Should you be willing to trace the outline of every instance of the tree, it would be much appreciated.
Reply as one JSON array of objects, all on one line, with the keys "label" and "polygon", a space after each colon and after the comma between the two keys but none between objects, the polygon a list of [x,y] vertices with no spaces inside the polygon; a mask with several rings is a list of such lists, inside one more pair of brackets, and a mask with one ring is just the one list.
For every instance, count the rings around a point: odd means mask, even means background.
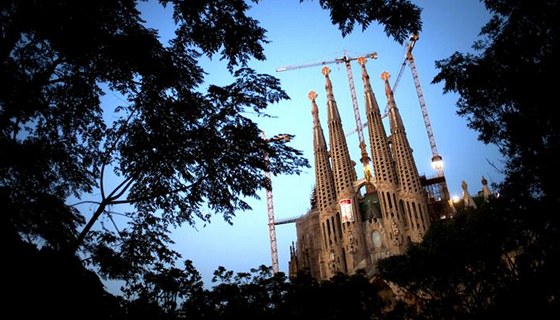
[{"label": "tree", "polygon": [[467,118],[471,128],[479,132],[479,140],[497,145],[506,159],[504,187],[511,184],[515,198],[527,196],[548,199],[553,206],[559,204],[557,163],[560,159],[560,123],[557,117],[550,116],[550,103],[557,100],[555,82],[547,79],[556,79],[560,70],[558,56],[560,45],[560,23],[556,17],[560,12],[560,6],[557,1],[540,0],[536,2],[486,0],[485,5],[492,14],[490,21],[483,27],[480,34],[481,38],[472,46],[479,54],[457,52],[448,58],[435,62],[440,71],[432,82],[444,82],[444,92],[454,92],[459,93],[458,114]]},{"label": "tree", "polygon": [[302,272],[288,280],[282,272],[273,274],[271,267],[261,266],[247,272],[234,273],[221,267],[215,271],[213,281],[218,283],[211,289],[200,291],[190,296],[182,306],[181,312],[187,319],[236,319],[243,317],[258,319],[307,319],[311,318],[330,319],[373,319],[373,316],[379,316],[384,303],[378,295],[378,288],[369,282],[364,273],[358,273],[351,276],[339,274],[328,280],[318,282],[306,272]]},{"label": "tree", "polygon": [[479,54],[455,53],[447,59],[435,62],[440,71],[433,81],[444,83],[444,92],[459,92],[458,114],[467,117],[470,127],[479,132],[479,137],[483,142],[497,144],[505,159],[505,178],[499,189],[501,196],[509,200],[498,209],[516,223],[512,234],[522,235],[515,243],[519,255],[516,261],[525,283],[538,283],[540,292],[558,309],[560,277],[550,271],[559,267],[554,257],[559,256],[560,218],[553,208],[560,206],[560,195],[558,184],[560,177],[557,165],[560,161],[560,120],[551,115],[550,103],[557,100],[555,82],[550,80],[558,76],[560,69],[560,23],[556,17],[560,14],[560,4],[556,1],[541,0],[536,2],[486,0],[485,5],[492,14],[491,20],[481,29],[481,39],[472,46]]},{"label": "tree", "polygon": [[77,256],[68,256],[47,247],[38,250],[33,244],[22,241],[15,232],[2,229],[3,240],[0,246],[3,254],[3,267],[4,275],[2,288],[6,293],[2,299],[2,314],[6,317],[17,314],[18,317],[29,319],[54,318],[73,318],[87,310],[88,317],[104,319],[124,319],[125,312],[122,306],[126,304],[123,299],[106,292],[98,275],[85,267]]},{"label": "tree", "polygon": [[[144,27],[135,0],[108,1],[24,0],[1,3],[0,75],[3,85],[0,90],[0,197],[6,212],[2,221],[29,242],[74,254],[77,250],[107,278],[127,280],[133,287],[152,271],[165,274],[180,255],[170,248],[170,230],[184,223],[210,222],[211,216],[220,215],[231,224],[236,212],[251,209],[243,199],[256,196],[259,189],[270,188],[264,170],[277,174],[296,174],[310,163],[285,140],[264,141],[258,126],[246,112],[266,117],[266,106],[289,98],[279,85],[279,79],[247,68],[251,59],[264,60],[263,46],[267,43],[266,30],[246,14],[250,4],[242,0],[173,1],[161,0],[160,5],[172,7],[177,32],[168,45],[160,44],[157,31]],[[402,42],[408,33],[418,31],[420,9],[406,1],[364,1],[319,1],[322,7],[331,10],[333,22],[346,34],[358,23],[365,29],[373,20],[385,24],[387,34]],[[232,81],[230,85],[210,85],[204,90],[205,72],[196,59],[204,55],[223,59]],[[94,202],[98,208],[88,218],[68,201],[73,198]],[[127,225],[115,225],[113,206],[129,203],[130,209],[119,213],[128,219]],[[100,98],[108,93],[120,95],[125,102],[121,105],[101,106]],[[106,177],[109,171],[121,180],[114,186],[106,185]],[[99,200],[89,200],[84,197],[99,191]]]},{"label": "tree", "polygon": [[499,197],[477,210],[460,214],[454,219],[439,221],[432,225],[421,244],[412,246],[405,255],[392,257],[380,263],[381,275],[413,292],[422,303],[421,312],[412,318],[466,318],[473,319],[518,317],[557,318],[560,313],[560,277],[556,271],[560,266],[556,257],[560,256],[558,216],[554,210],[560,203],[557,181],[559,177],[556,165],[560,160],[560,121],[550,115],[549,103],[556,100],[554,83],[544,79],[554,79],[560,69],[558,60],[560,27],[557,17],[560,12],[560,5],[555,1],[496,1],[488,0],[483,2],[492,14],[491,20],[481,29],[481,39],[474,44],[475,53],[455,53],[449,58],[435,62],[440,71],[432,82],[444,82],[444,92],[459,93],[458,114],[467,118],[469,127],[479,132],[479,138],[482,142],[497,144],[505,159],[505,179],[499,186]]},{"label": "tree", "polygon": [[454,218],[436,221],[429,229],[421,243],[411,245],[404,254],[387,258],[381,261],[378,266],[381,277],[396,284],[412,296],[418,311],[412,318],[441,319],[456,319],[481,317],[496,303],[497,295],[517,279],[516,268],[510,249],[506,244],[512,237],[509,219],[499,215],[493,204],[484,204],[480,210],[469,208],[460,210]]}]

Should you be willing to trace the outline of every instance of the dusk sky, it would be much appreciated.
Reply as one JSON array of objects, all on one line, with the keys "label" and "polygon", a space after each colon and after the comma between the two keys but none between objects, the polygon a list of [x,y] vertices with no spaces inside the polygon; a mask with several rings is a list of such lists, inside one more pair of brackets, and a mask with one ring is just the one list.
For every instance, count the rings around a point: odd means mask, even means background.
[{"label": "dusk sky", "polygon": [[[250,10],[250,15],[261,22],[270,43],[265,45],[266,61],[253,61],[251,65],[256,71],[276,76],[291,99],[269,107],[268,112],[273,117],[256,119],[268,137],[282,133],[290,133],[296,135],[291,145],[302,151],[313,166],[312,124],[311,104],[307,97],[309,90],[317,91],[320,120],[327,135],[325,82],[319,66],[276,72],[279,67],[332,61],[346,54],[352,58],[375,52],[379,57],[366,63],[372,87],[382,110],[387,103],[380,74],[384,71],[391,73],[390,84],[394,83],[404,58],[406,43],[402,45],[387,37],[380,26],[372,25],[363,32],[359,26],[344,39],[337,27],[331,24],[328,12],[321,9],[318,1],[278,0],[264,0]],[[451,196],[462,196],[461,181],[466,181],[471,195],[481,190],[482,175],[491,183],[501,181],[499,152],[495,146],[486,146],[477,140],[477,133],[467,127],[467,120],[455,115],[457,95],[443,94],[443,84],[430,84],[436,74],[435,61],[449,57],[455,51],[463,52],[472,51],[471,47],[481,28],[488,20],[489,16],[481,2],[475,0],[461,1],[432,0],[412,1],[422,8],[423,27],[413,52],[437,148],[445,163],[444,170]],[[246,272],[260,265],[272,265],[265,189],[259,192],[261,199],[247,199],[253,211],[239,212],[230,226],[219,216],[214,216],[210,224],[197,223],[196,228],[185,226],[175,233],[176,246],[185,259],[190,259],[202,274],[206,285],[211,286],[212,272],[219,266],[238,272]],[[436,173],[430,166],[431,150],[410,69],[406,67],[395,93],[395,99],[403,120],[419,173],[431,176]],[[315,182],[313,167],[306,170],[300,175],[272,177],[275,219],[279,220],[304,215],[309,209],[311,192]],[[350,132],[356,128],[347,73],[344,64],[330,63],[333,91],[342,118],[344,130]],[[157,5],[141,4],[148,26],[160,30],[161,41],[165,43],[173,34],[174,26],[169,13]],[[280,271],[288,273],[289,247],[296,240],[296,230],[293,224],[276,225],[277,246]],[[208,72],[207,83],[228,84],[230,79],[223,63],[216,57],[212,61],[205,59],[200,64]],[[364,92],[359,65],[353,60],[352,69],[361,118],[365,122]],[[349,134],[346,139],[359,177],[363,177],[357,134]],[[104,102],[108,104],[115,103],[109,95]],[[364,128],[368,150],[367,132]]]}]

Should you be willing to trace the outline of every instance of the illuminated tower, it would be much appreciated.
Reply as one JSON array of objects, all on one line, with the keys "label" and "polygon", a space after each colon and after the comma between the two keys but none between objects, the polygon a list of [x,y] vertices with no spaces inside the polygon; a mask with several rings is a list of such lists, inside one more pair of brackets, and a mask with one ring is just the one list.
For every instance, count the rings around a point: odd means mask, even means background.
[{"label": "illuminated tower", "polygon": [[383,124],[380,109],[370,83],[369,77],[365,65],[365,59],[359,59],[358,62],[360,64],[362,72],[362,78],[364,85],[366,112],[372,160],[374,171],[376,188],[380,205],[381,205],[383,233],[386,245],[390,253],[400,253],[402,249],[401,247],[404,243],[404,229],[397,206],[398,200],[398,181],[393,159],[388,138]]},{"label": "illuminated tower", "polygon": [[332,88],[332,84],[329,77],[330,69],[327,67],[323,67],[322,72],[325,77],[326,82],[325,87],[327,95],[328,123],[330,150],[333,176],[338,203],[337,217],[340,217],[340,222],[336,227],[341,227],[343,238],[343,255],[344,261],[340,262],[350,274],[362,259],[366,258],[366,250],[359,209],[356,192],[354,188],[354,183],[357,177],[355,172],[354,163],[350,158],[344,131]]},{"label": "illuminated tower", "polygon": [[407,228],[407,234],[410,239],[415,242],[421,241],[430,223],[426,200],[426,196],[422,187],[416,165],[412,154],[412,150],[407,139],[404,125],[394,99],[393,93],[388,82],[389,76],[389,72],[384,72],[380,75],[385,84],[385,90],[389,106],[389,116],[392,152],[399,184],[398,187],[398,210],[404,223]]}]

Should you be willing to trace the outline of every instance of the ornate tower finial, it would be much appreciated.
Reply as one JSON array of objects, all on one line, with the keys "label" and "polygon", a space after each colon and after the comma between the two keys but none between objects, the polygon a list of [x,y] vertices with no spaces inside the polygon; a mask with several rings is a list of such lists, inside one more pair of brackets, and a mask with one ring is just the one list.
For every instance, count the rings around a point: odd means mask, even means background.
[{"label": "ornate tower finial", "polygon": [[358,63],[362,66],[364,66],[366,62],[367,61],[365,57],[359,57],[357,60]]},{"label": "ornate tower finial", "polygon": [[386,71],[384,71],[381,75],[381,79],[384,80],[385,86],[385,90],[387,98],[392,100],[393,98],[393,93],[389,83],[390,74]]},{"label": "ornate tower finial", "polygon": [[385,81],[389,81],[388,80],[390,76],[390,74],[386,71],[385,71],[381,73],[381,79]]},{"label": "ornate tower finial", "polygon": [[309,90],[308,97],[311,101],[314,101],[318,95],[317,94],[315,91],[311,90],[310,92]]},{"label": "ornate tower finial", "polygon": [[468,190],[468,186],[466,182],[464,180],[461,182],[461,186],[463,190],[463,196],[464,206],[466,207],[470,207],[477,208],[476,204],[475,203]]},{"label": "ornate tower finial", "polygon": [[486,201],[490,199],[489,198],[493,197],[493,195],[488,185],[488,181],[486,180],[484,176],[482,176],[481,182],[483,186],[482,185],[482,190],[483,196]]}]

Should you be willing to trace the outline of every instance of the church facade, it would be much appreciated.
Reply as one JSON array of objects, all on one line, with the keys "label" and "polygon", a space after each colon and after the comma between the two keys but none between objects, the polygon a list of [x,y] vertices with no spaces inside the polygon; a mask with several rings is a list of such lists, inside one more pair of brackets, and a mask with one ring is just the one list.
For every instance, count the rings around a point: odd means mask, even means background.
[{"label": "church facade", "polygon": [[360,145],[364,170],[364,178],[358,178],[354,163],[351,159],[337,104],[333,93],[328,66],[322,69],[325,80],[328,141],[325,137],[319,115],[315,91],[309,93],[313,123],[315,186],[311,199],[311,209],[296,221],[297,242],[290,248],[290,276],[306,269],[316,279],[325,280],[340,272],[351,275],[362,268],[372,278],[375,274],[375,268],[377,260],[393,255],[403,253],[410,243],[421,241],[424,234],[434,220],[452,213],[444,175],[429,179],[419,175],[405,129],[388,80],[390,75],[385,72],[380,75],[385,84],[385,93],[389,106],[388,115],[389,131],[382,124],[382,115],[375,95],[371,87],[365,59],[359,58],[365,95],[365,104],[367,120],[367,136],[370,148],[366,150],[365,142]]}]

